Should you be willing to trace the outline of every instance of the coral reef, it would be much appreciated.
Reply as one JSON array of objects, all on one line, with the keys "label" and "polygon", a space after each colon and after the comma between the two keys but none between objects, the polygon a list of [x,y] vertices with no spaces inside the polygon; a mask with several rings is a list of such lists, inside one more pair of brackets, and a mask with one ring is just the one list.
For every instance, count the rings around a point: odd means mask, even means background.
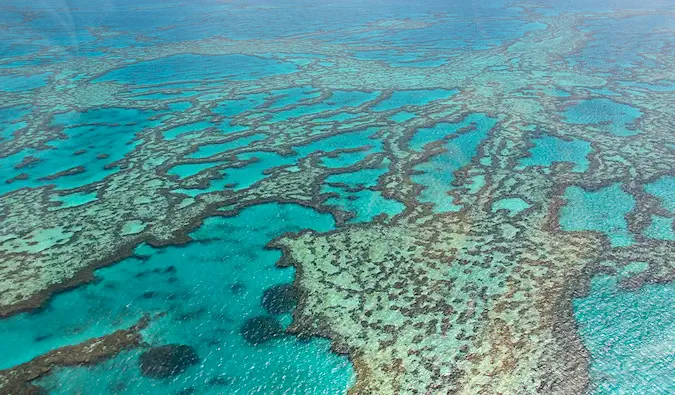
[{"label": "coral reef", "polygon": [[262,306],[271,314],[276,315],[291,312],[297,304],[298,300],[298,296],[294,286],[291,284],[282,284],[280,285],[276,285],[266,290],[263,294],[261,302]]},{"label": "coral reef", "polygon": [[43,393],[42,389],[30,382],[49,373],[56,367],[73,366],[79,366],[96,363],[111,357],[123,351],[140,346],[143,340],[139,332],[148,325],[149,317],[144,317],[135,325],[127,329],[119,330],[99,338],[91,339],[80,344],[56,349],[18,366],[0,371],[0,389],[3,393],[14,394],[22,394]]},{"label": "coral reef", "polygon": [[191,366],[199,363],[200,359],[192,347],[185,345],[180,345],[173,344],[161,346],[153,347],[142,353],[139,358],[139,369],[144,376],[155,378],[166,378],[175,376],[183,372]]},{"label": "coral reef", "polygon": [[[377,20],[350,19],[343,25],[304,26],[282,31],[232,22],[230,37],[203,33],[178,41],[165,25],[141,32],[100,26],[89,29],[77,50],[88,55],[68,56],[69,45],[19,53],[0,61],[0,112],[3,129],[0,142],[0,316],[8,317],[45,306],[53,295],[93,281],[94,271],[133,256],[144,262],[135,248],[220,242],[224,251],[249,237],[243,232],[226,242],[194,234],[211,217],[236,218],[248,209],[266,204],[292,204],[332,215],[338,228],[309,231],[280,214],[265,221],[290,225],[260,237],[284,253],[278,265],[296,267],[295,284],[270,288],[257,302],[273,315],[294,311],[290,333],[330,338],[336,351],[349,354],[358,375],[352,393],[517,393],[576,394],[591,391],[590,355],[576,328],[572,301],[588,294],[592,278],[601,273],[619,278],[620,289],[636,291],[649,284],[671,284],[675,276],[672,179],[675,175],[675,69],[673,9],[555,10],[534,2],[507,9],[475,11],[490,18],[483,36],[452,14],[420,4],[424,11],[396,10]],[[6,384],[24,386],[55,366],[94,361],[140,343],[137,328],[48,353],[2,373]],[[192,352],[174,347],[150,349],[142,360],[160,351],[160,368],[141,362],[147,376],[171,376],[197,360]],[[255,346],[283,336],[284,326],[276,317],[253,316],[239,330],[245,341]],[[5,6],[4,11],[17,17],[9,26],[20,35],[43,13]],[[226,4],[210,18],[194,19],[190,28],[248,11],[246,5]],[[271,25],[280,10],[261,7],[254,10]],[[142,275],[163,274],[169,283],[179,283],[179,276],[159,268]],[[232,282],[227,292],[246,296],[247,286]],[[182,312],[182,322],[206,313],[200,309]],[[622,40],[611,39],[617,28],[633,32]],[[625,271],[638,261],[645,270]]]},{"label": "coral reef", "polygon": [[259,316],[261,317],[254,317],[248,320],[242,327],[240,331],[244,339],[250,344],[254,346],[268,342],[284,334],[282,325],[273,317]]}]

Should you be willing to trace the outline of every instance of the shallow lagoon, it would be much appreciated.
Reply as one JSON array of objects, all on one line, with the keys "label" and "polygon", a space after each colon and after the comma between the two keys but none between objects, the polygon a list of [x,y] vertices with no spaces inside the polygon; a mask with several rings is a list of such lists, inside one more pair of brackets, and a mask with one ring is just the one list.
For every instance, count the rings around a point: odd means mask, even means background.
[{"label": "shallow lagoon", "polygon": [[[151,344],[185,343],[195,348],[202,362],[176,379],[160,381],[144,378],[134,368],[138,359],[138,352],[125,353],[101,366],[59,370],[53,379],[45,379],[44,387],[55,393],[70,393],[74,391],[119,392],[178,391],[192,387],[201,394],[245,391],[284,392],[290,389],[306,393],[331,393],[350,384],[352,372],[347,358],[331,354],[328,340],[301,340],[286,336],[258,346],[248,345],[240,335],[240,329],[249,318],[269,315],[261,305],[263,291],[275,285],[293,282],[294,270],[275,268],[280,252],[264,249],[265,244],[283,233],[309,228],[324,232],[335,227],[330,216],[292,205],[261,205],[245,210],[237,217],[210,219],[192,234],[194,241],[187,245],[155,249],[144,244],[135,249],[135,256],[108,268],[97,270],[95,283],[58,296],[40,311],[19,315],[1,322],[8,350],[1,369],[25,362],[49,350],[73,344],[131,326],[144,315],[166,314],[152,323],[144,332],[144,338]],[[275,317],[285,326],[290,322],[290,314]]]}]

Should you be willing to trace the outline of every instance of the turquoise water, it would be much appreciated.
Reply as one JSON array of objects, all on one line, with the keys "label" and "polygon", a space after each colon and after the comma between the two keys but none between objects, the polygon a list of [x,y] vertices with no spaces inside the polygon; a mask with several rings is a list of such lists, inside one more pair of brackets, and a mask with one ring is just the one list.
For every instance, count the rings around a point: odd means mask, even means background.
[{"label": "turquoise water", "polygon": [[17,92],[31,90],[45,85],[49,76],[46,74],[39,74],[35,75],[26,76],[18,75],[4,75],[0,76],[0,89],[4,91]]},{"label": "turquoise water", "polygon": [[652,216],[650,225],[645,231],[645,236],[651,238],[667,240],[675,241],[675,231],[673,231],[673,226],[674,220],[671,218],[659,216]]},{"label": "turquoise water", "polygon": [[[131,326],[145,314],[167,313],[144,330],[144,338],[152,345],[178,343],[193,346],[202,360],[201,365],[172,380],[159,381],[141,377],[137,370],[125,368],[137,364],[138,352],[125,353],[101,365],[90,368],[62,369],[41,384],[54,393],[70,393],[84,390],[105,393],[121,386],[127,393],[170,392],[192,387],[200,393],[247,392],[260,388],[265,392],[283,392],[290,389],[308,393],[330,393],[350,385],[352,372],[348,359],[330,353],[328,340],[304,341],[288,336],[257,346],[250,346],[241,338],[240,329],[249,318],[269,315],[261,305],[263,291],[275,285],[293,282],[294,270],[275,268],[280,252],[263,249],[266,243],[285,232],[294,232],[308,228],[326,232],[335,226],[331,217],[299,206],[270,204],[252,207],[233,217],[209,219],[191,235],[194,241],[184,246],[158,248],[142,245],[136,248],[135,255],[109,268],[97,270],[94,283],[54,298],[50,304],[36,314],[21,314],[1,322],[7,352],[0,369],[22,363],[51,349],[72,344]],[[284,325],[290,324],[290,314],[274,317]],[[227,381],[226,387],[208,382],[216,378]]]},{"label": "turquoise water", "polygon": [[[454,179],[454,172],[469,163],[476,152],[480,144],[497,121],[483,114],[469,115],[460,122],[451,124],[439,124],[432,128],[427,128],[417,131],[411,140],[411,148],[420,149],[430,142],[436,141],[451,136],[443,145],[445,152],[432,157],[431,161],[418,165],[414,169],[420,172],[411,179],[424,187],[420,201],[434,203],[434,210],[438,212],[453,211],[459,210],[461,206],[454,204],[452,197],[446,193],[453,189],[451,184]],[[468,126],[469,130],[457,135],[462,129]]]},{"label": "turquoise water", "polygon": [[[560,335],[589,351],[580,358],[592,394],[675,393],[672,258],[675,254],[675,163],[672,54],[675,47],[675,8],[670,1],[535,1],[531,3],[387,0],[319,2],[309,0],[164,2],[156,0],[76,0],[62,4],[5,0],[0,6],[0,315],[0,394],[7,373],[48,353],[131,327],[146,314],[151,318],[139,345],[92,364],[52,364],[30,382],[49,393],[142,394],[341,394],[362,381],[375,380],[363,393],[391,393],[385,385],[399,385],[402,393],[537,393],[577,370],[550,362],[572,360],[544,332],[552,323],[570,319],[569,305],[577,330]],[[167,343],[191,346],[200,362],[167,379],[141,375],[140,354]],[[554,242],[557,249],[581,254],[585,267],[558,268],[537,250]],[[289,307],[277,315],[262,305],[267,293],[295,283]],[[507,284],[510,294],[489,294],[471,264],[454,257],[469,250],[481,269],[490,268],[490,292]],[[297,236],[321,242],[282,252],[267,245],[275,239],[292,240]],[[509,353],[524,335],[541,349]],[[279,268],[276,262],[292,254],[307,266]],[[256,317],[269,319],[261,334],[244,328]],[[343,249],[364,247],[352,268]],[[382,267],[363,282],[360,271],[374,262]],[[383,234],[412,246],[401,253]],[[94,280],[83,284],[78,273],[93,268]],[[471,349],[455,349],[462,336],[472,340]],[[537,317],[513,319],[521,307]],[[403,282],[386,282],[411,267]],[[255,335],[271,338],[256,344],[246,340]],[[300,323],[299,337],[284,330]],[[422,326],[428,331],[422,340],[413,333]],[[449,330],[460,334],[447,342]]]},{"label": "turquoise water", "polygon": [[385,111],[403,107],[404,106],[412,106],[423,105],[438,100],[449,98],[458,91],[454,90],[437,89],[435,90],[424,90],[398,91],[392,92],[389,97],[376,105],[371,109],[374,111]]},{"label": "turquoise water", "polygon": [[[574,309],[580,332],[587,340],[585,344],[591,355],[591,374],[595,384],[593,392],[597,394],[638,393],[659,393],[672,385],[672,373],[675,373],[675,364],[673,360],[673,333],[672,329],[675,325],[675,317],[672,313],[672,302],[675,297],[675,290],[670,286],[651,284],[638,291],[621,290],[617,286],[617,279],[609,276],[599,276],[593,280],[589,296],[575,301]],[[617,363],[617,361],[630,361],[630,363]],[[638,269],[645,266],[636,264]]]},{"label": "turquoise water", "polygon": [[[583,67],[594,68],[615,73],[629,75],[631,70],[649,62],[640,58],[639,54],[643,51],[658,51],[671,39],[667,34],[663,34],[662,27],[671,26],[670,18],[660,15],[637,15],[630,18],[616,20],[604,19],[588,21],[583,30],[594,32],[594,40],[582,51],[574,56],[575,62],[579,62]],[[623,33],[623,40],[614,40],[618,31]]]},{"label": "turquoise water", "polygon": [[[246,152],[236,156],[241,160],[248,161],[246,165],[237,168],[225,169],[223,177],[211,183],[207,189],[180,189],[175,191],[188,195],[194,196],[204,193],[218,191],[231,186],[235,190],[248,188],[268,177],[266,172],[274,168],[295,164],[298,159],[316,151],[327,152],[346,149],[366,149],[354,154],[343,154],[333,158],[324,159],[324,165],[331,167],[343,167],[364,158],[367,154],[375,152],[380,144],[378,140],[369,138],[375,131],[367,128],[366,130],[343,134],[322,139],[308,145],[295,147],[296,155],[283,156],[276,153],[264,152]],[[195,173],[211,166],[207,165],[197,165],[197,168],[185,167],[170,169],[169,172],[182,176]],[[231,147],[237,147],[236,139]]]},{"label": "turquoise water", "polygon": [[675,176],[664,176],[645,186],[646,192],[658,198],[660,204],[666,209],[672,213],[675,213]]},{"label": "turquoise water", "polygon": [[592,99],[590,100],[585,100],[577,104],[570,106],[564,113],[567,122],[574,124],[597,124],[600,130],[620,136],[630,136],[639,132],[633,124],[641,115],[640,109],[606,99]]},{"label": "turquoise water", "polygon": [[321,191],[329,196],[325,203],[353,213],[354,217],[348,221],[354,223],[367,222],[379,215],[385,215],[389,218],[401,213],[405,207],[400,202],[383,197],[381,193],[375,189],[378,179],[386,173],[388,168],[387,164],[383,163],[376,167],[363,169],[358,171],[333,175],[326,178]]},{"label": "turquoise water", "polygon": [[578,140],[567,141],[551,136],[544,136],[533,141],[534,147],[529,151],[530,156],[520,161],[523,166],[530,166],[534,165],[543,166],[550,166],[557,162],[569,162],[573,164],[573,172],[584,172],[588,167],[588,156],[592,151],[590,143],[586,141]]},{"label": "turquoise water", "polygon": [[[658,393],[671,386],[671,378],[675,371],[673,360],[673,327],[675,323],[675,316],[672,312],[672,302],[675,290],[668,284],[648,284],[637,290],[631,290],[620,287],[620,281],[650,269],[646,262],[632,262],[615,275],[598,275],[592,279],[588,295],[574,300],[574,313],[581,335],[590,354],[590,373],[593,385],[592,392],[596,394],[639,393]],[[585,191],[579,188],[569,188],[564,192],[568,203],[561,212],[561,227],[570,230],[597,230],[607,235],[612,246],[625,246],[633,244],[633,238],[626,228],[626,222],[623,216],[633,208],[634,199],[621,190],[620,183],[595,191]],[[645,231],[645,236],[656,239],[675,240],[672,230],[672,218],[652,216],[650,225]],[[672,202],[672,188],[665,187],[670,180],[666,177],[645,187],[649,192],[662,198],[664,202]]]},{"label": "turquoise water", "polygon": [[[287,110],[276,112],[272,116],[267,122],[276,122],[288,120],[294,118],[315,114],[319,114],[327,111],[345,109],[356,107],[374,99],[378,96],[378,92],[341,91],[332,91],[330,95],[325,101],[313,104],[305,105],[300,105]],[[301,101],[297,99],[296,103]]]},{"label": "turquoise water", "polygon": [[511,216],[518,214],[524,210],[525,210],[532,206],[524,200],[520,198],[504,198],[506,199],[501,199],[495,202],[492,206],[492,211],[502,210],[506,210],[509,214]]},{"label": "turquoise water", "polygon": [[269,75],[290,73],[296,69],[290,64],[261,58],[234,54],[236,55],[208,56],[186,55],[177,55],[150,61],[136,63],[116,70],[99,77],[98,81],[113,81],[149,85],[154,84],[195,80],[200,81],[214,79],[243,80],[257,79]]},{"label": "turquoise water", "polygon": [[[141,141],[135,139],[135,130],[157,125],[158,122],[150,119],[156,112],[119,108],[111,108],[78,113],[70,112],[56,116],[51,124],[52,127],[61,128],[65,138],[60,138],[47,142],[48,149],[38,152],[30,147],[15,154],[0,158],[0,168],[3,172],[0,176],[0,194],[26,187],[33,187],[54,184],[50,177],[71,169],[82,167],[76,174],[60,177],[56,188],[67,189],[79,187],[99,181],[115,171],[108,166],[121,159]],[[39,157],[39,161],[33,162],[26,166],[20,164],[28,157]],[[26,174],[26,179],[15,179],[19,174]]]},{"label": "turquoise water", "polygon": [[620,184],[616,184],[594,191],[587,191],[581,188],[575,187],[568,188],[564,194],[567,204],[562,208],[560,222],[563,230],[593,230],[603,232],[609,239],[613,246],[623,246],[630,245],[633,241],[633,237],[627,228],[627,223],[624,216],[630,212],[635,202],[633,197],[622,190]]}]

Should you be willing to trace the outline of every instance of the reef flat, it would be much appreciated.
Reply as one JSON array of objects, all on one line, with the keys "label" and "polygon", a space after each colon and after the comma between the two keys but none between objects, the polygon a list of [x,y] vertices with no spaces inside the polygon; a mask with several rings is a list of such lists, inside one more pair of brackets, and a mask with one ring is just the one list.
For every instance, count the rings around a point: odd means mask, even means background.
[{"label": "reef flat", "polygon": [[[146,315],[163,314],[132,333],[134,348],[189,343],[190,366],[150,370],[176,372],[177,379],[159,384],[131,369],[140,353],[121,346],[99,367],[62,368],[42,378],[29,374],[25,380],[57,394],[98,382],[100,392],[141,391],[218,393],[225,384],[234,392],[291,388],[308,393],[441,393],[601,393],[615,387],[616,376],[629,383],[638,381],[639,371],[609,373],[611,363],[631,364],[632,355],[605,352],[619,341],[594,339],[586,324],[611,334],[613,323],[582,321],[606,282],[613,295],[672,292],[675,206],[675,9],[667,5],[639,6],[594,4],[572,7],[533,3],[469,5],[403,2],[382,10],[379,4],[310,5],[299,1],[265,4],[207,2],[198,6],[163,5],[152,1],[118,6],[105,23],[91,17],[83,3],[68,27],[54,22],[51,8],[3,4],[0,74],[0,317],[0,328],[13,335],[12,355],[0,360],[0,378],[60,350],[123,331]],[[313,362],[288,372],[292,380],[265,381],[265,369],[249,373],[231,362],[235,355],[262,367],[264,347],[275,347],[273,368],[290,365],[284,356],[301,347]],[[675,312],[656,308],[664,322],[639,341],[648,349],[667,337]],[[675,373],[672,356],[665,355],[649,375],[669,377]],[[319,340],[301,344],[306,337],[328,338],[334,352],[348,355],[356,375]],[[675,390],[663,380],[631,387],[643,393]],[[320,362],[327,380],[310,383],[311,366]],[[52,333],[32,332],[46,322]],[[285,23],[307,17],[309,24]],[[120,367],[114,378],[104,371]]]},{"label": "reef flat", "polygon": [[23,394],[40,393],[42,389],[38,386],[31,384],[31,382],[49,373],[52,369],[62,366],[84,366],[102,361],[127,349],[138,347],[142,341],[140,330],[146,328],[148,321],[148,317],[144,317],[135,325],[127,329],[122,329],[101,337],[88,340],[80,344],[64,347],[54,350],[23,364],[2,371],[0,378],[0,385],[4,392],[15,394]]}]

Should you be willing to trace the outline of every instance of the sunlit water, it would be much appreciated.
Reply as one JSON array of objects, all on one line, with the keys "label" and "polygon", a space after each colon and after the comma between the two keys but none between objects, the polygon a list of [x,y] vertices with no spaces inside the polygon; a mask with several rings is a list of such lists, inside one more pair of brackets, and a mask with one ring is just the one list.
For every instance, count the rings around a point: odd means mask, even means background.
[{"label": "sunlit water", "polygon": [[[673,242],[675,179],[670,168],[675,142],[651,132],[672,133],[675,74],[655,71],[649,82],[634,80],[634,73],[658,67],[646,54],[662,53],[672,58],[674,11],[585,21],[581,30],[593,34],[580,49],[561,57],[523,64],[506,49],[497,56],[490,51],[505,45],[537,46],[526,38],[548,27],[537,19],[551,16],[630,9],[633,2],[553,2],[549,8],[528,9],[505,2],[383,1],[320,3],[297,1],[168,3],[149,1],[51,3],[3,2],[0,12],[0,162],[0,195],[12,196],[32,188],[44,188],[47,198],[40,206],[46,213],[80,209],[127,215],[103,194],[150,186],[151,194],[173,196],[164,212],[203,203],[220,192],[243,193],[287,173],[315,167],[328,174],[312,185],[313,201],[274,189],[231,214],[226,207],[201,223],[184,224],[191,242],[155,248],[139,239],[131,255],[95,272],[95,281],[52,296],[42,308],[0,319],[0,369],[9,369],[64,346],[73,345],[129,327],[146,315],[153,317],[142,335],[147,344],[94,365],[58,367],[35,382],[51,393],[344,393],[356,382],[354,367],[347,355],[332,352],[330,339],[298,338],[285,332],[262,344],[249,344],[241,330],[253,317],[271,317],[284,329],[292,323],[292,311],[273,315],[262,306],[263,293],[276,285],[293,283],[296,269],[275,267],[282,253],[265,245],[278,237],[309,229],[319,232],[389,220],[420,204],[439,216],[462,212],[466,205],[448,193],[474,194],[492,181],[477,175],[469,185],[456,185],[457,173],[474,165],[511,114],[500,107],[504,97],[524,99],[519,111],[545,114],[570,128],[587,127],[584,138],[561,137],[537,126],[537,115],[519,127],[532,133],[524,149],[504,140],[502,150],[520,149],[523,154],[506,160],[515,172],[538,166],[549,174],[563,164],[569,174],[580,174],[613,161],[626,163],[620,148],[600,162],[597,144],[610,138],[652,137],[642,147],[669,146],[670,160],[654,165],[654,177],[634,178],[650,166],[626,165],[636,169],[593,190],[566,184],[559,197],[563,204],[557,219],[561,231],[594,231],[606,235],[610,247],[628,247],[643,241]],[[630,290],[618,286],[621,278],[650,270],[637,261],[614,274],[596,274],[586,294],[571,301],[578,334],[589,354],[590,391],[600,394],[674,392],[673,284],[665,280]],[[199,362],[169,379],[142,376],[137,361],[147,345],[188,344],[199,355]],[[38,234],[23,250],[15,233],[0,231],[2,265],[11,268],[13,253],[38,254],[66,244],[58,229]],[[393,180],[419,189],[414,203],[398,200],[379,182],[394,166],[392,159],[420,155],[405,168],[407,178]],[[497,85],[479,84],[470,93],[491,98],[474,107],[461,96],[472,79],[471,67],[504,76]],[[143,234],[156,225],[150,208],[100,240]],[[637,234],[626,218],[636,210],[636,182],[651,202],[649,220]],[[121,186],[110,180],[136,164],[169,180],[166,184],[124,179]],[[536,204],[513,195],[494,202],[492,207],[515,216]],[[671,116],[659,126],[639,121],[650,110]],[[381,131],[407,136],[405,146],[394,144]],[[466,57],[474,66],[444,69]],[[155,204],[139,193],[138,206]],[[328,210],[346,215],[342,224]],[[565,36],[549,45],[567,46]],[[667,10],[666,2],[645,7]],[[554,75],[546,68],[567,70]]]}]

